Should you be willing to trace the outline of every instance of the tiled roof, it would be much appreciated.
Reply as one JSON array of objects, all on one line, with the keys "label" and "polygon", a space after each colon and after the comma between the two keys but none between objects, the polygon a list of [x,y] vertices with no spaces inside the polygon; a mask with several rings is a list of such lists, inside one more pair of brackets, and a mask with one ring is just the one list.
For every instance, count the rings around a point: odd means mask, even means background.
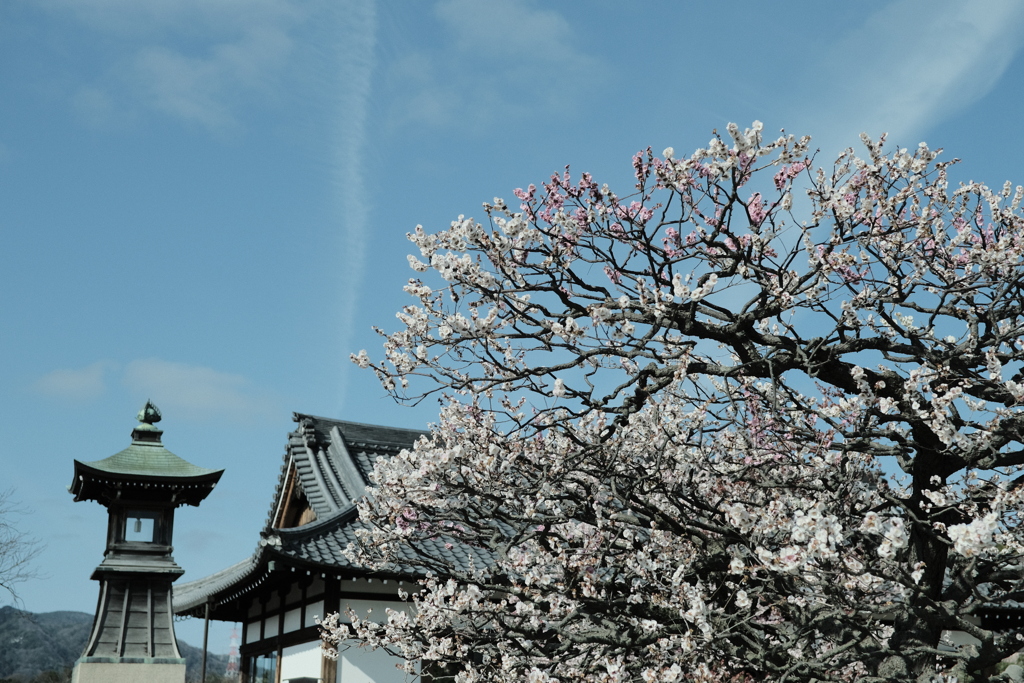
[{"label": "tiled roof", "polygon": [[[188,611],[202,605],[210,598],[236,585],[249,585],[260,571],[259,552],[252,556],[216,573],[198,580],[180,584],[173,585],[172,603],[173,611],[178,614]],[[217,596],[221,599],[230,599],[229,595]]]},{"label": "tiled roof", "polygon": [[[275,535],[281,544],[275,548],[275,553],[306,563],[323,567],[338,568],[360,571],[366,570],[351,562],[344,554],[349,544],[356,542],[356,532],[366,526],[357,518],[354,506],[337,517],[294,529],[276,530]],[[467,570],[471,562],[477,567],[485,566],[488,561],[486,552],[453,542],[450,538],[439,537],[433,539],[418,541],[417,545],[424,555],[447,565]],[[410,565],[399,564],[382,573],[415,576],[423,573],[423,569],[418,569]],[[411,561],[413,552],[409,551],[403,556]]]},{"label": "tiled roof", "polygon": [[[353,506],[331,519],[318,521],[298,528],[277,530],[265,535],[253,556],[212,575],[173,587],[173,611],[178,614],[189,613],[199,616],[199,608],[208,601],[215,605],[227,602],[265,581],[269,575],[268,563],[273,560],[322,572],[337,572],[347,577],[362,575],[414,579],[426,574],[421,565],[398,564],[383,570],[371,571],[350,561],[344,554],[347,547],[356,540],[356,531],[363,527]],[[488,553],[440,538],[418,542],[418,546],[426,555],[463,570],[470,566],[483,567],[488,563]]]},{"label": "tiled roof", "polygon": [[297,428],[290,434],[279,479],[266,524],[268,528],[273,525],[278,507],[282,502],[290,467],[295,467],[303,493],[319,519],[328,518],[346,509],[362,496],[377,458],[394,455],[404,448],[410,448],[423,431],[364,424],[296,413],[292,417],[298,424]]},{"label": "tiled roof", "polygon": [[[289,435],[280,476],[259,546],[251,557],[210,576],[174,587],[174,612],[188,612],[208,601],[223,602],[265,579],[269,560],[281,560],[290,563],[358,573],[372,573],[364,568],[353,565],[344,554],[359,525],[354,502],[364,494],[374,462],[380,457],[389,457],[412,445],[424,431],[370,425],[296,413],[294,418],[298,425]],[[294,466],[303,494],[316,514],[316,521],[291,529],[272,528],[278,508],[287,492],[289,469]],[[455,556],[443,541],[427,541],[431,552]],[[414,573],[411,567],[402,567],[386,573]]]}]

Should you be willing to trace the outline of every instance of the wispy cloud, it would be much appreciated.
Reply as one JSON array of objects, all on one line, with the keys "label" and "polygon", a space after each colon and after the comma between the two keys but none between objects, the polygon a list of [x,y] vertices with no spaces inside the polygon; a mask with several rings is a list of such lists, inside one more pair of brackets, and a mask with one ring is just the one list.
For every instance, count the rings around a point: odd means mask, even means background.
[{"label": "wispy cloud", "polygon": [[587,65],[592,61],[571,47],[573,39],[570,23],[554,9],[536,7],[520,0],[439,0],[434,11],[454,32],[455,44],[463,52],[470,51],[494,59],[558,62],[571,72]]},{"label": "wispy cloud", "polygon": [[260,391],[244,376],[221,372],[208,367],[172,362],[153,358],[133,361],[125,367],[121,383],[140,399],[151,398],[163,410],[188,419],[215,419],[226,418],[236,421],[254,421],[273,414],[274,403],[270,396]]},{"label": "wispy cloud", "polygon": [[403,105],[391,115],[396,122],[412,122],[437,126],[458,125],[480,130],[496,121],[572,113],[593,89],[606,66],[600,59],[577,48],[572,26],[561,13],[549,5],[539,6],[525,0],[442,0],[435,5],[435,14],[444,29],[442,47],[434,52],[413,51],[389,66],[387,76],[388,84]]},{"label": "wispy cloud", "polygon": [[123,366],[108,360],[99,361],[80,369],[57,369],[46,374],[33,383],[33,389],[38,393],[54,399],[77,402],[95,401],[119,386],[133,395],[134,400],[140,401],[150,398],[159,406],[181,418],[198,420],[225,419],[235,422],[250,422],[274,414],[276,403],[269,392],[262,390],[242,375],[227,373],[208,367],[151,358],[135,360]]},{"label": "wispy cloud", "polygon": [[[339,32],[334,38],[337,52],[333,75],[328,79],[336,92],[333,140],[332,177],[344,245],[338,259],[346,264],[340,271],[340,348],[343,354],[349,349],[352,329],[361,297],[367,250],[367,236],[371,206],[367,198],[367,185],[363,176],[369,106],[376,58],[377,22],[376,7],[373,0],[349,0],[340,7],[338,18]],[[342,404],[345,400],[344,371],[340,381]]]},{"label": "wispy cloud", "polygon": [[226,26],[233,26],[287,22],[302,14],[297,0],[147,0],[143,2],[136,0],[34,0],[38,6],[63,16],[72,15],[84,24],[96,30],[126,38],[151,38],[165,36],[168,29],[194,36],[201,36],[224,31]]},{"label": "wispy cloud", "polygon": [[98,398],[106,392],[106,376],[118,366],[110,361],[99,361],[80,369],[57,369],[36,380],[33,387],[38,393],[54,398],[73,401],[87,401]]},{"label": "wispy cloud", "polygon": [[149,106],[171,116],[215,130],[222,130],[236,123],[232,108],[239,93],[257,91],[268,77],[271,81],[291,50],[291,38],[282,30],[265,26],[250,27],[238,40],[214,44],[202,55],[192,56],[163,45],[147,47],[138,51],[126,75],[133,83]]},{"label": "wispy cloud", "polygon": [[902,0],[892,3],[867,18],[864,24],[843,36],[808,77],[807,92],[795,93],[794,105],[800,109],[790,116],[800,125],[792,130],[798,133],[810,132],[827,157],[855,143],[862,131],[875,137],[886,131],[892,141],[902,146],[914,146],[932,127],[983,97],[993,88],[1021,46],[1024,35],[1024,5],[1016,0],[975,0],[967,4],[958,0]]},{"label": "wispy cloud", "polygon": [[73,17],[117,47],[101,76],[80,84],[72,96],[73,104],[91,124],[131,115],[138,110],[153,110],[218,132],[238,125],[236,113],[239,104],[272,89],[280,80],[295,43],[292,33],[308,15],[306,5],[296,0],[191,0],[139,2],[135,0],[54,0],[43,7]]}]

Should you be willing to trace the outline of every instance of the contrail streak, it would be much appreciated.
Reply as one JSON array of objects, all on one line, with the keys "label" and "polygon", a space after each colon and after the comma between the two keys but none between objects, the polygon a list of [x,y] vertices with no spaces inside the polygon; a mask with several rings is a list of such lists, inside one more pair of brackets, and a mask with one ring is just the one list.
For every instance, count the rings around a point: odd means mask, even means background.
[{"label": "contrail streak", "polygon": [[[332,178],[338,213],[342,230],[342,250],[339,261],[340,290],[339,350],[343,363],[348,363],[353,324],[357,315],[364,277],[371,206],[363,173],[368,110],[374,69],[377,28],[375,0],[348,0],[339,9],[340,30],[336,36],[337,79],[333,84],[337,89]],[[339,402],[343,408],[346,395],[346,374],[343,368],[339,378]]]}]

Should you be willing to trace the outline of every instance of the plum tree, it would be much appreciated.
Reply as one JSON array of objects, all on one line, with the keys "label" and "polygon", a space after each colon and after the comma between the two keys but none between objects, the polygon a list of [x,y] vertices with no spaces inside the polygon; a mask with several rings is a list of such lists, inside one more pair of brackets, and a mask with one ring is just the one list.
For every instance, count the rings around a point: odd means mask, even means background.
[{"label": "plum tree", "polygon": [[828,169],[816,167],[808,137],[766,140],[757,122],[745,131],[733,125],[687,158],[642,151],[632,159],[636,187],[622,197],[586,173],[573,180],[568,168],[540,186],[516,190],[517,207],[498,199],[484,205],[485,221],[462,217],[435,234],[418,227],[408,237],[418,249],[399,330],[384,334],[385,359],[375,363],[365,351],[352,356],[402,402],[440,396],[443,411],[430,436],[399,456],[377,462],[373,486],[359,508],[363,530],[350,555],[368,567],[416,569],[423,576],[413,612],[393,612],[385,623],[328,621],[326,639],[355,635],[424,664],[456,666],[459,681],[926,680],[947,676],[970,682],[1021,646],[1024,630],[989,628],[982,615],[1023,598],[1020,468],[1024,465],[1024,222],[1019,211],[1024,189],[949,183],[950,164],[925,145],[886,152],[883,139],[862,138],[866,154],[846,150]]}]

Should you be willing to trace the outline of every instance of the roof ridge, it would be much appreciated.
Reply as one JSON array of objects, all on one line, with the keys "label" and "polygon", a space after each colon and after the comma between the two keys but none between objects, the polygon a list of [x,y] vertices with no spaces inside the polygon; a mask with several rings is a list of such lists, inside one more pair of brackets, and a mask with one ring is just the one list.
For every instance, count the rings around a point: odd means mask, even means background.
[{"label": "roof ridge", "polygon": [[300,423],[306,419],[323,421],[339,425],[350,425],[354,427],[365,427],[367,428],[409,432],[419,434],[428,434],[429,430],[384,425],[359,422],[297,412],[293,412],[293,421]]},{"label": "roof ridge", "polygon": [[331,491],[339,509],[344,507],[344,504],[354,502],[358,496],[353,495],[344,485],[343,478],[339,472],[335,459],[332,455],[332,449],[336,448],[332,440],[326,448],[319,450],[317,454],[317,460],[320,466],[322,480],[327,488]]},{"label": "roof ridge", "polygon": [[[334,488],[324,472],[325,449],[320,448],[318,443],[314,451],[307,446],[307,460],[309,464],[314,486],[318,489],[315,493],[308,491],[300,478],[299,482],[303,489],[307,500],[312,505],[317,504],[326,508],[323,512],[329,514],[339,509],[338,492],[331,490]],[[316,513],[321,516],[321,510]],[[341,491],[342,496],[346,495]]]}]

